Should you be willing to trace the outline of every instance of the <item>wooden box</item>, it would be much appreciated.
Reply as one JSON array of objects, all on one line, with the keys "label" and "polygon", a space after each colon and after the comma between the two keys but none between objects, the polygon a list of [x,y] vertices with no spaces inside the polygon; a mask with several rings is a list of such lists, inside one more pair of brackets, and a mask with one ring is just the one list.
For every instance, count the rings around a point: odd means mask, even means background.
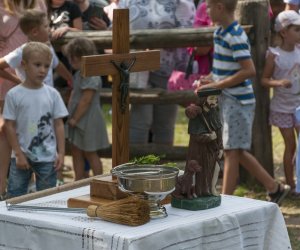
[{"label": "wooden box", "polygon": [[112,176],[104,176],[102,177],[98,177],[93,179],[90,184],[90,196],[100,198],[112,200],[116,200],[124,198],[128,196],[129,195],[121,191],[118,187],[118,185],[117,180],[112,178]]}]

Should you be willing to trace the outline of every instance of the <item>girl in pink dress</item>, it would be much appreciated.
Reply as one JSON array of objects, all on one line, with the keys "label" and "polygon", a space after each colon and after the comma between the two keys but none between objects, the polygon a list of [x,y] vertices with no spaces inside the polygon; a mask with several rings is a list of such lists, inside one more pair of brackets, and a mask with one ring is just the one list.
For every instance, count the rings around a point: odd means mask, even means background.
[{"label": "girl in pink dress", "polygon": [[[190,53],[191,53],[194,48],[196,51],[195,59],[198,63],[198,73],[202,75],[207,75],[209,74],[211,70],[212,58],[212,46],[205,46],[207,47],[190,48],[188,49]],[[209,27],[213,25],[209,16],[207,13],[206,8],[206,2],[204,1],[200,3],[199,2],[196,12],[193,25],[194,28],[207,27]]]},{"label": "girl in pink dress", "polygon": [[[4,56],[26,42],[27,38],[26,37],[21,30],[18,24],[20,16],[25,9],[37,8],[46,11],[46,6],[43,0],[2,0],[0,3],[0,57]],[[2,131],[3,124],[2,113],[4,102],[5,96],[9,89],[15,86],[15,83],[0,78],[0,163],[1,161],[0,170],[0,201],[5,199],[6,184],[6,180],[10,159],[11,149],[7,142],[3,129]]]}]

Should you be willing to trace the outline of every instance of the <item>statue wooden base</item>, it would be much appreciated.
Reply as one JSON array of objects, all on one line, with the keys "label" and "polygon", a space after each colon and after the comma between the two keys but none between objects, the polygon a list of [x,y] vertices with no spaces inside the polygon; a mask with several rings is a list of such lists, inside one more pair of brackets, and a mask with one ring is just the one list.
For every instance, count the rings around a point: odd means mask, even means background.
[{"label": "statue wooden base", "polygon": [[194,211],[199,210],[203,210],[213,208],[221,205],[221,197],[220,195],[218,196],[207,196],[191,199],[180,199],[173,197],[171,199],[171,203],[172,207],[174,207],[182,209],[190,210]]},{"label": "statue wooden base", "polygon": [[118,188],[118,184],[116,179],[113,179],[111,175],[109,176],[97,177],[92,180],[90,184],[90,196],[112,200],[116,200],[124,198],[128,196],[129,195],[123,192]]},{"label": "statue wooden base", "polygon": [[67,203],[68,207],[81,208],[86,208],[90,205],[103,205],[116,200],[122,199],[128,197],[127,193],[123,192],[118,188],[118,184],[116,179],[113,179],[111,175],[107,175],[109,176],[102,176],[93,178],[90,182],[90,194],[85,195],[77,197],[70,198]]}]

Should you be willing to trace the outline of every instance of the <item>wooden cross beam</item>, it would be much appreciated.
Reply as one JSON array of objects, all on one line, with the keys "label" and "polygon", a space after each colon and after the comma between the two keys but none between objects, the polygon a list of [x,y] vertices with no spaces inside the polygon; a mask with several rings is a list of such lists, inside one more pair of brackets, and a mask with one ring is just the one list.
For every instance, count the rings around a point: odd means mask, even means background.
[{"label": "wooden cross beam", "polygon": [[[113,75],[112,96],[112,166],[114,167],[129,161],[129,96],[125,94],[128,92],[129,82],[128,76],[130,72],[146,71],[159,69],[160,65],[160,50],[153,51],[137,52],[129,53],[129,9],[115,9],[113,15],[113,33],[112,48],[113,54],[109,55],[105,55],[87,56],[82,58],[81,74],[86,77],[90,76],[105,75]],[[123,88],[123,92],[119,90]]]}]

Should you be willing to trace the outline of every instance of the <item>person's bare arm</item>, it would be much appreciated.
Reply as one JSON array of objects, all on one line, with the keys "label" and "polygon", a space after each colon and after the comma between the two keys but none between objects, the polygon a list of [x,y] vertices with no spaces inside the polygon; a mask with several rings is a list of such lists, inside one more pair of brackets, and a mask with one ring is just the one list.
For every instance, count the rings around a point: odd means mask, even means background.
[{"label": "person's bare arm", "polygon": [[5,125],[5,130],[7,138],[8,141],[16,155],[16,164],[18,168],[23,169],[29,169],[30,167],[25,155],[22,151],[19,143],[18,140],[16,132],[16,125],[15,121],[11,120],[5,120],[4,127]]},{"label": "person's bare arm", "polygon": [[86,111],[89,107],[94,95],[95,95],[96,91],[97,90],[89,89],[84,89],[80,100],[73,115],[70,118],[68,122],[70,126],[74,127],[77,123],[85,113]]},{"label": "person's bare arm", "polygon": [[67,81],[70,87],[71,87],[72,79],[72,74],[70,72],[65,66],[62,62],[59,62],[58,66],[55,69],[56,72],[63,78]]},{"label": "person's bare arm", "polygon": [[55,133],[57,144],[57,156],[55,162],[55,170],[57,171],[62,168],[64,164],[65,148],[65,141],[64,128],[64,124],[62,119],[60,118],[54,120],[54,125]]},{"label": "person's bare arm", "polygon": [[16,75],[9,72],[4,69],[6,69],[10,67],[4,59],[5,58],[0,58],[0,77],[15,83],[17,84],[21,83],[21,81]]},{"label": "person's bare arm", "polygon": [[252,59],[246,59],[239,61],[241,68],[241,69],[233,75],[227,77],[217,82],[211,82],[204,85],[201,85],[196,89],[199,90],[206,88],[213,88],[222,89],[231,87],[235,86],[249,78],[255,76],[256,72]]},{"label": "person's bare arm", "polygon": [[61,37],[66,33],[69,31],[81,31],[83,26],[82,23],[82,19],[83,18],[79,17],[73,20],[73,27],[69,27],[69,26],[59,28],[51,32],[52,37],[51,35],[52,40],[55,40]]},{"label": "person's bare arm", "polygon": [[261,84],[266,87],[284,87],[288,88],[291,87],[291,83],[290,80],[286,79],[280,79],[278,80],[272,79],[273,71],[274,73],[275,61],[275,55],[271,53],[270,52],[267,56],[265,63],[265,65],[262,76]]},{"label": "person's bare arm", "polygon": [[97,30],[107,30],[107,24],[101,19],[97,17],[92,17],[90,20],[89,24],[92,29]]},{"label": "person's bare arm", "polygon": [[286,3],[285,8],[285,10],[295,10],[297,13],[299,10],[299,5],[292,4]]},{"label": "person's bare arm", "polygon": [[72,31],[79,31],[83,29],[83,26],[82,19],[83,18],[79,17],[73,20],[73,28],[69,29]]}]

